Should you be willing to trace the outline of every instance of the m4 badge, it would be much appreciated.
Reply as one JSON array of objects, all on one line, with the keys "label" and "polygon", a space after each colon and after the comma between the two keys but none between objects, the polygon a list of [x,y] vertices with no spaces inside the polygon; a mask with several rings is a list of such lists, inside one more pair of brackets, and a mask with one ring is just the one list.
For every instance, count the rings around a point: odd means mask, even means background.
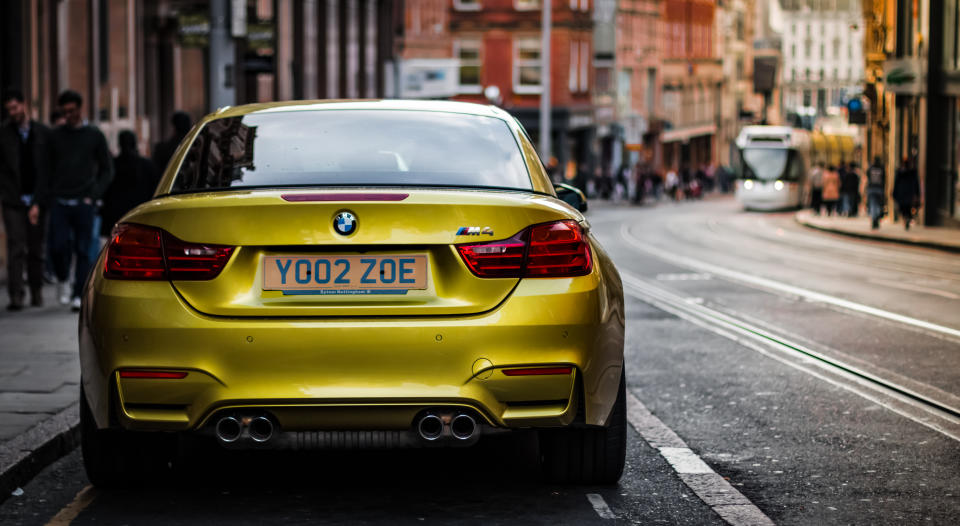
[{"label": "m4 badge", "polygon": [[466,235],[477,236],[482,235],[486,235],[493,236],[495,231],[490,227],[460,227],[456,234],[457,236]]}]

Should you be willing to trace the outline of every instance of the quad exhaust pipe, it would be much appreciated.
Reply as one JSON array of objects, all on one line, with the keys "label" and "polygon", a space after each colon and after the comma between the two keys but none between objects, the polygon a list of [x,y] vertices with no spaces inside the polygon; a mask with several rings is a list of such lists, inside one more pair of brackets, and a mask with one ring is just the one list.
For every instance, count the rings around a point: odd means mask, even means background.
[{"label": "quad exhaust pipe", "polygon": [[250,439],[258,443],[263,443],[268,441],[274,436],[274,424],[270,419],[264,416],[258,416],[251,418],[239,418],[232,416],[226,416],[219,419],[216,424],[214,430],[216,438],[223,443],[227,444],[231,444],[238,441],[243,435],[245,429]]},{"label": "quad exhaust pipe", "polygon": [[421,439],[431,442],[438,440],[444,435],[445,428],[449,428],[450,435],[457,440],[466,441],[474,438],[478,429],[477,421],[471,416],[464,413],[458,413],[451,416],[442,417],[436,414],[428,413],[420,418],[417,423],[416,428],[417,432]]}]

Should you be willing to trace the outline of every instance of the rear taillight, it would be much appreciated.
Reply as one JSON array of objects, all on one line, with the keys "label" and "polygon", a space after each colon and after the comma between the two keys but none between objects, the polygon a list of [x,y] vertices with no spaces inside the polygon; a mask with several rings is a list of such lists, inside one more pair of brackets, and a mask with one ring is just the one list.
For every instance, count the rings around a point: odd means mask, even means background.
[{"label": "rear taillight", "polygon": [[208,280],[217,276],[225,265],[233,251],[233,247],[185,242],[158,228],[135,224],[123,223],[114,228],[107,251],[104,276],[113,279],[142,280]]},{"label": "rear taillight", "polygon": [[567,220],[535,225],[524,230],[509,239],[487,243],[457,245],[458,250],[465,263],[476,276],[484,278],[507,277],[571,277],[589,274],[592,268],[592,260],[589,246],[583,235],[582,229],[576,221]]},{"label": "rear taillight", "polygon": [[526,271],[526,277],[557,277],[586,275],[591,269],[591,255],[588,244],[584,239],[581,227],[577,222],[570,220],[531,226]]},{"label": "rear taillight", "polygon": [[503,277],[522,277],[526,248],[525,238],[528,231],[524,230],[509,239],[489,243],[477,244],[458,245],[457,248],[466,264],[475,275],[486,278]]}]

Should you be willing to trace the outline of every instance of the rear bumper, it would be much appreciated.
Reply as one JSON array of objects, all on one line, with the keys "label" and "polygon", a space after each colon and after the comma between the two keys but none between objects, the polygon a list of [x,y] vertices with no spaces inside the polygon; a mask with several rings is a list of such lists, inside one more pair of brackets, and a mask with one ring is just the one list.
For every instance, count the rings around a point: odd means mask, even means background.
[{"label": "rear bumper", "polygon": [[[81,362],[85,392],[100,428],[115,424],[134,430],[188,430],[202,428],[214,414],[227,409],[254,408],[270,410],[284,429],[407,429],[420,411],[437,406],[470,408],[495,427],[545,427],[567,425],[576,417],[581,391],[586,424],[603,425],[613,404],[622,366],[623,333],[622,296],[604,285],[599,268],[592,275],[575,278],[522,281],[507,301],[493,311],[475,316],[420,318],[292,318],[282,319],[209,317],[192,310],[166,282],[123,282],[94,278],[88,289],[80,327]],[[572,373],[546,376],[505,376],[503,368],[540,365],[570,365]],[[162,369],[188,372],[183,379],[119,378],[120,369]]]}]

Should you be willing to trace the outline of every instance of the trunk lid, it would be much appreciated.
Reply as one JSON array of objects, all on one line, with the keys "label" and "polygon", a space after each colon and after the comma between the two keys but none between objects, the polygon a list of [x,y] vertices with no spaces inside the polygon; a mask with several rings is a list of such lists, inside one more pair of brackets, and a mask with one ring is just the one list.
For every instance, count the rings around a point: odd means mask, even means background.
[{"label": "trunk lid", "polygon": [[[159,227],[183,241],[234,246],[234,253],[218,277],[207,281],[176,280],[171,283],[187,303],[201,313],[224,316],[285,317],[308,316],[409,316],[464,315],[490,311],[509,296],[519,278],[478,278],[468,269],[455,248],[456,244],[506,239],[533,224],[564,219],[581,219],[579,214],[558,200],[541,194],[514,191],[393,188],[389,189],[271,190],[230,191],[168,196],[139,206],[123,221]],[[336,231],[335,219],[342,211],[351,214],[355,230],[346,236]],[[410,285],[391,285],[402,270]],[[342,275],[346,285],[332,285],[349,264],[353,270]],[[370,285],[358,285],[361,275]]]}]

